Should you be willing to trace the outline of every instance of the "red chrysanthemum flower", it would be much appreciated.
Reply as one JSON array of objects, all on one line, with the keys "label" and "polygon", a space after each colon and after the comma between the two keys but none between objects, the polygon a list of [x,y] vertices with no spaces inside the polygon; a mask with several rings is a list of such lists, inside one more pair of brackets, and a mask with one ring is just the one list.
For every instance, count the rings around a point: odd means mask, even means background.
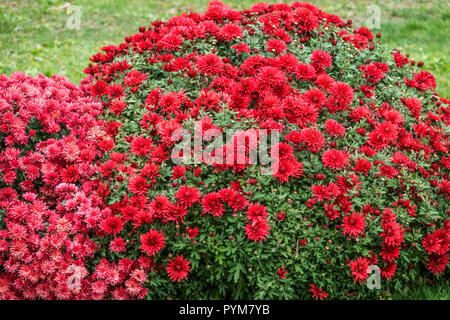
[{"label": "red chrysanthemum flower", "polygon": [[330,100],[330,106],[328,106],[330,112],[334,112],[340,110],[346,110],[353,100],[354,96],[353,90],[347,83],[341,82],[335,82],[330,86],[329,91],[331,95]]},{"label": "red chrysanthemum flower", "polygon": [[366,174],[369,172],[372,167],[372,166],[371,162],[365,159],[361,158],[357,160],[355,165],[354,170],[358,172],[362,172]]},{"label": "red chrysanthemum flower", "polygon": [[358,68],[363,72],[363,77],[367,79],[371,84],[376,85],[379,81],[380,80],[384,78],[385,74],[385,73],[389,71],[388,65],[384,63],[375,62],[375,63],[367,65],[362,65]]},{"label": "red chrysanthemum flower", "polygon": [[187,230],[188,236],[191,240],[192,239],[199,235],[199,228],[197,227],[192,228],[188,226],[187,225]]},{"label": "red chrysanthemum flower", "polygon": [[109,249],[112,251],[117,253],[126,252],[126,242],[123,238],[119,237],[115,238],[110,242]]},{"label": "red chrysanthemum flower", "polygon": [[103,231],[107,234],[109,235],[110,234],[114,235],[118,233],[122,230],[124,224],[121,218],[114,216],[110,216],[112,217],[108,217],[103,220],[100,226]]},{"label": "red chrysanthemum flower", "polygon": [[302,175],[304,171],[303,168],[303,163],[299,162],[295,159],[282,159],[276,163],[272,165],[272,169],[273,175],[276,178],[282,183],[288,182],[291,177],[296,178]]},{"label": "red chrysanthemum flower", "polygon": [[310,284],[311,289],[307,291],[312,292],[312,297],[316,299],[317,300],[322,300],[327,298],[328,297],[328,293],[327,293],[320,288],[313,284]]},{"label": "red chrysanthemum flower", "polygon": [[310,81],[316,78],[316,72],[313,66],[303,63],[299,63],[295,72],[296,75],[299,81],[300,80]]},{"label": "red chrysanthemum flower", "polygon": [[450,181],[444,178],[437,186],[438,186],[440,190],[439,190],[441,194],[442,194],[447,198],[445,199],[450,200]]},{"label": "red chrysanthemum flower", "polygon": [[268,215],[266,207],[260,204],[261,203],[256,203],[254,204],[250,204],[247,209],[247,219],[250,220],[261,219],[266,219]]},{"label": "red chrysanthemum flower", "polygon": [[135,137],[131,143],[131,152],[132,152],[139,156],[144,156],[148,154],[152,149],[152,147],[153,143],[152,138],[147,138],[140,136],[136,137]]},{"label": "red chrysanthemum flower", "polygon": [[436,274],[442,273],[445,269],[448,263],[448,259],[449,255],[445,254],[446,255],[431,255],[429,258],[427,265],[429,270],[435,274],[438,275]]},{"label": "red chrysanthemum flower", "polygon": [[138,176],[131,177],[129,180],[128,187],[129,191],[135,194],[141,195],[142,194],[146,194],[152,185],[148,184],[146,179],[140,175],[136,175]]},{"label": "red chrysanthemum flower", "polygon": [[[229,207],[233,209],[234,212],[242,210],[247,206],[248,202],[245,197],[241,195],[237,192],[233,190],[232,194],[229,196],[227,200],[226,200]],[[220,191],[220,193],[222,197],[222,193]],[[226,189],[222,189],[221,191],[224,190]]]},{"label": "red chrysanthemum flower", "polygon": [[266,89],[277,90],[287,82],[287,79],[285,73],[274,67],[267,66],[259,69],[257,77],[259,85],[261,89]]},{"label": "red chrysanthemum flower", "polygon": [[390,262],[384,268],[380,270],[381,275],[388,280],[390,280],[395,274],[397,267],[396,263]]},{"label": "red chrysanthemum flower", "polygon": [[319,130],[311,128],[307,128],[309,129],[304,129],[300,131],[300,135],[299,140],[300,143],[305,143],[307,150],[311,151],[313,153],[318,153],[325,145],[326,141],[322,134]]},{"label": "red chrysanthemum flower", "polygon": [[309,89],[311,90],[305,91],[302,95],[302,99],[306,102],[313,105],[318,109],[321,109],[323,104],[327,101],[325,94],[319,89]]},{"label": "red chrysanthemum flower", "polygon": [[234,39],[238,38],[242,36],[242,28],[238,25],[231,23],[227,23],[219,29],[220,30],[216,33],[216,37],[220,40],[225,41],[230,41]]},{"label": "red chrysanthemum flower", "polygon": [[269,39],[266,44],[266,50],[269,52],[271,52],[278,55],[279,54],[283,52],[287,49],[286,43],[283,41],[279,39]]},{"label": "red chrysanthemum flower", "polygon": [[311,59],[311,60],[314,66],[315,64],[319,69],[330,68],[332,65],[332,59],[331,55],[327,52],[322,50],[315,50],[312,52]]},{"label": "red chrysanthemum flower", "polygon": [[[335,81],[332,77],[325,73],[321,73],[323,74],[318,75],[316,79],[315,80],[315,84],[320,88],[324,90],[329,90],[331,86]],[[314,68],[313,69],[314,71]]]},{"label": "red chrysanthemum flower", "polygon": [[169,33],[161,38],[161,40],[159,40],[157,44],[160,49],[164,50],[175,50],[179,48],[183,42],[183,37],[179,34],[173,33]]},{"label": "red chrysanthemum flower", "polygon": [[178,166],[174,166],[173,168],[171,180],[175,180],[177,179],[185,176],[186,168],[187,167],[176,165]]},{"label": "red chrysanthemum flower", "polygon": [[327,167],[335,170],[342,169],[347,165],[349,155],[348,152],[346,152],[342,150],[332,149],[333,150],[328,150],[323,153],[322,157],[322,161],[325,167]]},{"label": "red chrysanthemum flower", "polygon": [[426,251],[430,254],[442,255],[446,253],[449,249],[450,245],[450,239],[449,232],[444,229],[436,229],[431,233],[426,235],[422,241],[423,246]]},{"label": "red chrysanthemum flower", "polygon": [[197,67],[200,72],[200,73],[208,75],[213,76],[220,74],[223,70],[223,65],[224,65],[222,61],[217,55],[213,54],[206,54],[208,55],[200,56],[197,60]]},{"label": "red chrysanthemum flower", "polygon": [[250,240],[262,242],[262,240],[265,240],[271,228],[268,224],[266,220],[262,219],[256,220],[256,219],[251,221],[247,224],[245,228],[245,232],[247,236]]},{"label": "red chrysanthemum flower", "polygon": [[175,193],[175,198],[178,199],[178,202],[187,208],[189,208],[196,203],[200,202],[201,197],[201,193],[200,192],[197,188],[193,187],[181,186],[176,194]]},{"label": "red chrysanthemum flower", "polygon": [[284,279],[286,278],[285,275],[289,272],[285,270],[286,266],[282,266],[284,267],[280,267],[278,271],[277,270],[277,274],[281,277],[279,278]]},{"label": "red chrysanthemum flower", "polygon": [[420,71],[414,75],[414,81],[416,85],[416,86],[419,90],[424,91],[431,89],[435,89],[436,87],[436,81],[433,75],[430,73],[426,71]]},{"label": "red chrysanthemum flower", "polygon": [[204,196],[202,200],[203,211],[202,214],[207,214],[207,213],[211,214],[216,217],[219,217],[223,215],[224,211],[223,204],[220,197],[220,194],[216,192],[212,192],[214,193],[209,193]]},{"label": "red chrysanthemum flower", "polygon": [[347,265],[350,266],[352,273],[353,278],[354,276],[354,282],[355,284],[357,280],[360,284],[364,282],[365,282],[368,276],[368,272],[367,271],[369,267],[369,262],[367,258],[360,257],[356,260],[352,261]]},{"label": "red chrysanthemum flower", "polygon": [[295,73],[298,65],[299,61],[297,57],[291,53],[286,53],[288,54],[279,55],[277,58],[279,64],[282,70],[291,73]]},{"label": "red chrysanthemum flower", "polygon": [[397,246],[392,246],[384,244],[382,246],[382,251],[380,254],[382,258],[388,262],[390,262],[394,260],[399,257],[400,253],[400,248]]},{"label": "red chrysanthemum flower", "polygon": [[295,18],[299,28],[304,31],[306,32],[311,31],[318,27],[318,19],[308,8],[304,7],[300,7],[295,10],[294,14],[294,18]]},{"label": "red chrysanthemum flower", "polygon": [[336,121],[332,119],[327,119],[325,122],[325,131],[331,136],[337,135],[338,136],[343,137],[345,134],[345,127]]},{"label": "red chrysanthemum flower", "polygon": [[64,182],[73,183],[77,182],[80,176],[79,175],[78,167],[69,165],[67,166],[61,170],[61,175]]},{"label": "red chrysanthemum flower", "polygon": [[344,235],[347,235],[351,237],[356,237],[363,232],[366,226],[366,224],[365,219],[363,214],[359,213],[352,212],[350,215],[344,217],[343,220],[343,231]]},{"label": "red chrysanthemum flower", "polygon": [[396,140],[398,135],[398,129],[397,125],[394,124],[389,121],[385,121],[375,126],[375,130],[381,137],[384,141],[388,142],[392,142]]},{"label": "red chrysanthemum flower", "polygon": [[384,232],[383,232],[379,235],[384,238],[384,243],[391,246],[397,246],[401,244],[402,243],[405,236],[403,233],[404,233],[404,229],[402,229],[400,225],[395,221],[388,221],[382,224],[382,225]]},{"label": "red chrysanthemum flower", "polygon": [[153,256],[161,250],[161,249],[165,247],[165,240],[164,233],[161,231],[151,229],[146,233],[140,236],[140,240],[141,244],[140,249],[145,253],[150,256]]},{"label": "red chrysanthemum flower", "polygon": [[130,71],[129,71],[124,79],[124,82],[126,86],[131,87],[135,87],[139,85],[145,80],[147,79],[147,75],[144,73],[141,74],[140,72],[134,69]]},{"label": "red chrysanthemum flower", "polygon": [[319,109],[313,104],[306,103],[303,99],[292,99],[288,98],[283,101],[286,105],[286,109],[285,111],[287,115],[288,120],[293,123],[297,123],[300,127],[304,128],[308,126],[317,122],[319,114]]},{"label": "red chrysanthemum flower", "polygon": [[241,54],[243,52],[250,53],[251,51],[250,47],[245,43],[241,43],[232,46],[230,47],[236,50],[238,54]]},{"label": "red chrysanthemum flower", "polygon": [[421,112],[423,107],[422,103],[418,98],[414,97],[412,98],[400,98],[400,99],[404,105],[408,108],[411,114],[411,116],[418,120],[421,114]]},{"label": "red chrysanthemum flower", "polygon": [[120,115],[125,108],[126,108],[126,104],[123,100],[119,99],[114,99],[111,103],[110,107],[109,108],[111,112],[117,115]]}]

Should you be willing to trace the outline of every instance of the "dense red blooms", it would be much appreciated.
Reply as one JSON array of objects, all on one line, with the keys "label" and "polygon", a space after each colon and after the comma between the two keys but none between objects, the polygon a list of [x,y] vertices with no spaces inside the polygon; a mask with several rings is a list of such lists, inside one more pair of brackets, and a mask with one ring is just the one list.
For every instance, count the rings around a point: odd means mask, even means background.
[{"label": "dense red blooms", "polygon": [[146,194],[149,189],[150,189],[151,185],[147,183],[147,181],[143,176],[139,175],[133,177],[131,177],[129,181],[129,191],[132,193],[140,195]]},{"label": "dense red blooms", "polygon": [[425,71],[421,71],[419,72],[414,74],[414,75],[413,79],[404,79],[405,82],[408,86],[416,88],[421,91],[424,91],[437,88],[436,87],[436,83],[435,79],[429,72]]},{"label": "dense red blooms", "polygon": [[363,73],[363,77],[368,79],[367,80],[372,84],[377,84],[380,80],[384,78],[385,74],[389,71],[389,67],[386,63],[382,63],[376,62],[375,63],[367,65],[361,65],[359,69],[364,72]]},{"label": "dense red blooms", "polygon": [[388,245],[396,246],[400,244],[403,240],[404,236],[403,231],[397,222],[393,221],[390,221],[383,223],[383,226],[384,232],[379,235],[384,238],[384,243]]},{"label": "dense red blooms", "polygon": [[[387,56],[369,29],[362,27],[352,30],[352,24],[307,3],[254,4],[249,10],[238,11],[212,0],[205,13],[186,13],[165,21],[153,21],[120,44],[103,47],[93,58],[79,87],[59,76],[30,78],[21,73],[0,77],[0,299],[72,299],[261,298],[338,298],[365,297],[378,298],[380,291],[365,288],[369,266],[378,266],[383,279],[382,290],[392,292],[411,279],[447,276],[450,228],[448,202],[450,198],[449,100],[436,95],[436,79],[427,71],[418,71],[409,59],[396,50]],[[209,154],[204,146],[227,137],[230,132],[233,139]],[[222,151],[231,158],[227,162],[214,157]],[[193,142],[194,149],[174,147]],[[245,140],[238,151],[237,140]],[[267,146],[262,131],[268,133]]]},{"label": "dense red blooms", "polygon": [[161,38],[157,43],[158,47],[162,49],[163,50],[174,50],[178,49],[183,42],[183,39],[181,35],[173,33],[169,33]]},{"label": "dense red blooms", "polygon": [[124,81],[125,85],[131,87],[135,87],[139,85],[145,80],[147,79],[147,78],[146,74],[142,74],[138,71],[136,70],[132,70],[130,71],[129,71],[124,79]]},{"label": "dense red blooms", "polygon": [[282,159],[272,168],[275,173],[273,176],[279,180],[282,183],[288,182],[290,178],[296,178],[300,177],[303,173],[303,164],[299,162],[295,159]]}]

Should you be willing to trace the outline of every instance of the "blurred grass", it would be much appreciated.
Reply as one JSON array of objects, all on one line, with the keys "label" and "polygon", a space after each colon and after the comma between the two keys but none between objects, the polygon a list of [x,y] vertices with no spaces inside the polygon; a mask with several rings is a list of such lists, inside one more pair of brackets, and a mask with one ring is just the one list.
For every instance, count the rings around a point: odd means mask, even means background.
[{"label": "blurred grass", "polygon": [[[44,74],[50,76],[55,73],[64,75],[78,83],[84,76],[82,71],[89,63],[88,59],[103,45],[121,42],[125,36],[135,33],[140,25],[148,25],[152,20],[168,18],[179,13],[194,10],[204,11],[209,0],[197,0],[193,3],[188,0],[80,0],[76,1],[44,0],[22,0],[10,1],[0,0],[0,73],[10,74],[17,70],[23,71],[30,75]],[[444,0],[423,1],[417,0],[372,1],[362,0],[355,1],[313,0],[311,2],[323,10],[340,15],[342,19],[353,19],[355,26],[365,25],[370,15],[370,5],[376,5],[380,8],[381,28],[373,31],[382,33],[382,41],[389,49],[396,48],[410,53],[412,58],[425,63],[424,69],[432,72],[437,80],[437,91],[441,95],[450,99],[450,81],[447,75],[450,67],[449,45],[450,15],[449,3]],[[422,286],[412,285],[403,291],[392,296],[391,299],[450,299],[449,285],[444,283]],[[72,6],[78,6],[81,10],[81,25],[79,29],[69,29],[66,25]],[[245,8],[258,1],[250,0],[226,0],[222,1],[236,9]],[[269,0],[265,2],[279,2]]]},{"label": "blurred grass", "polygon": [[[56,73],[64,75],[77,82],[84,77],[82,71],[88,63],[88,59],[103,45],[121,42],[124,36],[134,34],[140,25],[148,25],[151,20],[167,18],[185,11],[196,10],[204,11],[209,0],[169,0],[165,1],[157,0],[81,0],[68,2],[61,0],[21,0],[11,1],[0,0],[0,73],[10,74],[18,69],[32,75],[42,73],[49,76]],[[383,33],[382,40],[388,48],[397,48],[410,53],[412,58],[425,62],[425,69],[431,71],[437,79],[439,94],[450,98],[450,81],[447,75],[450,67],[449,47],[450,11],[448,2],[444,0],[422,1],[395,0],[375,1],[360,0],[354,1],[312,0],[311,2],[323,10],[340,15],[344,19],[352,19],[356,26],[367,24],[367,20],[370,16],[369,5],[377,5],[381,12],[381,29],[375,31]],[[70,29],[66,27],[66,22],[71,15],[70,10],[76,5],[82,10],[80,29]],[[225,3],[237,9],[245,8],[258,1],[250,0],[224,0]]]}]

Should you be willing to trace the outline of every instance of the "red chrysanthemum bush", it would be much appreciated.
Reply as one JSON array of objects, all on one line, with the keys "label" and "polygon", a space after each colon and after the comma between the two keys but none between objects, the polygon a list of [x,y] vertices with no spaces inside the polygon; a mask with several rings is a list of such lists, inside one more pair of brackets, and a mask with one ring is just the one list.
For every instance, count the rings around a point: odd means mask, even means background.
[{"label": "red chrysanthemum bush", "polygon": [[[67,117],[72,122],[58,138],[63,146],[68,136],[92,149],[89,156],[68,160],[52,159],[53,150],[34,147],[54,166],[41,173],[43,179],[33,197],[22,185],[34,184],[20,168],[22,183],[1,189],[4,220],[0,255],[4,272],[0,279],[0,294],[5,298],[111,298],[115,299],[220,298],[280,299],[373,298],[401,289],[412,282],[448,277],[448,258],[450,242],[450,209],[449,100],[437,97],[434,77],[398,51],[386,53],[368,28],[352,29],[352,25],[307,3],[277,4],[257,4],[244,11],[236,11],[214,0],[203,14],[191,13],[152,23],[118,45],[105,46],[92,60],[80,90],[103,105],[101,113],[94,107],[95,124],[78,117]],[[40,256],[48,253],[29,235],[37,233],[39,237],[63,237],[68,245],[51,240],[65,267],[82,266],[81,284],[74,290],[66,274],[55,275],[53,282]],[[206,144],[234,130],[233,139],[211,153],[204,148],[187,162],[190,151],[176,149],[187,135]],[[279,139],[262,148],[273,156],[274,163],[252,162],[252,138],[261,143],[260,129],[280,133]],[[28,208],[30,217],[37,216],[35,204],[45,206],[46,229],[35,230],[19,217],[17,204]],[[2,151],[23,142],[7,136],[16,128],[11,120],[2,125]],[[380,271],[381,289],[367,287],[373,266]],[[9,88],[0,103],[0,109],[16,107]],[[3,165],[8,156],[1,154],[2,183],[6,184],[11,164]],[[233,151],[232,162],[219,163],[215,157],[221,151],[225,157]],[[237,140],[247,141],[244,150],[235,150]],[[80,174],[82,163],[89,167],[88,174]],[[47,170],[54,172],[54,178],[45,180]]]}]

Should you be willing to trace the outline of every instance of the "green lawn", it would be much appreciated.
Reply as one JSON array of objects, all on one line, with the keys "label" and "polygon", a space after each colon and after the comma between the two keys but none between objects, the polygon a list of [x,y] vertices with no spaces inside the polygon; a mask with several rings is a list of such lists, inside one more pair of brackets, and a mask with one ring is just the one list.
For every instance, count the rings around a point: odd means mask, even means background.
[{"label": "green lawn", "polygon": [[[30,75],[44,74],[48,76],[56,73],[64,75],[77,83],[84,77],[82,71],[89,63],[88,59],[103,45],[118,43],[126,36],[135,33],[140,25],[149,25],[150,20],[163,19],[190,10],[204,10],[209,0],[196,0],[195,4],[187,0],[86,0],[70,1],[71,6],[78,6],[81,10],[81,29],[70,29],[65,26],[70,14],[70,6],[66,0],[0,0],[0,73],[10,74],[18,69]],[[447,75],[450,67],[450,42],[447,34],[450,29],[450,6],[446,0],[420,1],[397,0],[371,1],[320,0],[311,2],[326,11],[340,15],[344,19],[352,19],[356,26],[366,24],[369,17],[368,6],[376,4],[380,10],[381,29],[375,31],[382,33],[382,40],[388,48],[397,48],[405,52],[409,52],[412,58],[425,63],[424,69],[431,71],[437,79],[437,91],[441,95],[450,99],[450,81]],[[393,299],[450,299],[450,293],[447,283],[442,284],[412,285],[403,292],[393,294]],[[258,1],[246,0],[224,0],[225,3],[237,9],[247,7]]]}]

